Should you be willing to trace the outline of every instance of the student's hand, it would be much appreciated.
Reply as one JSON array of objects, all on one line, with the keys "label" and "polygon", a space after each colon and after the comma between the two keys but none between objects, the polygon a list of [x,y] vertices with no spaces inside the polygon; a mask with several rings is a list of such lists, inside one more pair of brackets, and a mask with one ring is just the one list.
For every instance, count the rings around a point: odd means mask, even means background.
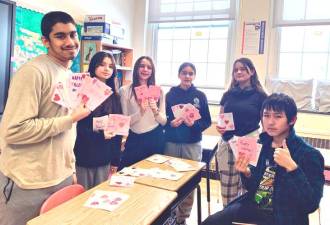
[{"label": "student's hand", "polygon": [[286,143],[286,140],[284,139],[282,144],[282,148],[276,148],[274,154],[274,160],[278,165],[284,167],[288,173],[294,170],[298,167],[294,160],[292,158]]},{"label": "student's hand", "polygon": [[192,127],[194,125],[194,121],[188,118],[187,117],[184,121],[185,125],[189,127]]},{"label": "student's hand", "polygon": [[176,118],[174,119],[170,122],[170,125],[175,128],[179,126],[183,123],[183,119],[181,118]]},{"label": "student's hand", "polygon": [[71,116],[73,123],[76,122],[81,121],[79,120],[83,119],[88,116],[91,112],[89,109],[82,104],[80,105],[75,109],[73,111],[71,114]]},{"label": "student's hand", "polygon": [[247,177],[250,177],[251,176],[251,172],[248,166],[249,162],[249,159],[244,155],[239,155],[235,162],[235,166],[236,170],[242,173]]},{"label": "student's hand", "polygon": [[110,139],[116,135],[114,133],[109,131],[105,129],[103,133],[104,133],[105,140],[106,139]]},{"label": "student's hand", "polygon": [[140,111],[142,115],[146,112],[147,108],[149,105],[148,101],[145,100],[145,101],[140,102]]},{"label": "student's hand", "polygon": [[148,103],[149,103],[149,107],[150,107],[154,115],[159,114],[159,110],[157,104],[157,103],[153,98],[149,98]]},{"label": "student's hand", "polygon": [[226,131],[224,127],[219,127],[221,126],[216,125],[216,129],[222,136]]}]

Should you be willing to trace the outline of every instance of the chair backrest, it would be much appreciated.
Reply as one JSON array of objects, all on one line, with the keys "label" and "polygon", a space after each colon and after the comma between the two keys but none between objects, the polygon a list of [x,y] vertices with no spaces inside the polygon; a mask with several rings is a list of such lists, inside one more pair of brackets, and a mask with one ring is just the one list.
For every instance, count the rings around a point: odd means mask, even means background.
[{"label": "chair backrest", "polygon": [[40,210],[40,214],[42,214],[63,203],[67,201],[84,192],[85,190],[83,186],[78,184],[72,184],[74,185],[70,185],[63,188],[54,193],[46,199],[42,205]]}]

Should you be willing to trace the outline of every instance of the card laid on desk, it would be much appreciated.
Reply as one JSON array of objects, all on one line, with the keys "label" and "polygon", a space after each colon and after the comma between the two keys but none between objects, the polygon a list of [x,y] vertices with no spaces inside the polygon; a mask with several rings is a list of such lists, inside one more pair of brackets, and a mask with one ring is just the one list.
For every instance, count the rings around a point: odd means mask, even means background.
[{"label": "card laid on desk", "polygon": [[133,185],[135,180],[135,178],[134,177],[118,175],[112,175],[110,178],[109,184],[110,186],[125,187],[129,187]]},{"label": "card laid on desk", "polygon": [[120,172],[119,170],[118,174],[122,175],[126,176],[125,175],[137,177],[142,176],[150,176],[150,172],[149,171],[151,170],[147,169],[137,168],[130,167],[127,167],[123,168]]},{"label": "card laid on desk", "polygon": [[149,168],[150,176],[151,176],[155,178],[158,178],[170,180],[179,180],[183,175],[183,174],[167,170],[163,170],[158,168],[151,168],[150,170]]},{"label": "card laid on desk", "polygon": [[96,208],[103,209],[109,211],[113,211],[117,208],[125,201],[129,198],[129,196],[125,194],[117,192],[104,191],[100,190],[95,190],[85,203],[84,206],[92,208]]},{"label": "card laid on desk", "polygon": [[165,156],[156,154],[157,155],[153,155],[147,158],[146,160],[152,162],[160,164],[165,162],[169,160],[169,158]]},{"label": "card laid on desk", "polygon": [[196,170],[195,168],[194,168],[189,164],[179,159],[170,159],[170,160],[166,162],[166,164],[172,167],[177,171],[182,172]]}]

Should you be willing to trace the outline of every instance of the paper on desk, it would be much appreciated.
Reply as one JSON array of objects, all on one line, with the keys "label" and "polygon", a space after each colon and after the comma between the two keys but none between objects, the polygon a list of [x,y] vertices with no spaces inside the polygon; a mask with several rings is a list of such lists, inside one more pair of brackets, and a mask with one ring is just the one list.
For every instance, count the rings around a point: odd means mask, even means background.
[{"label": "paper on desk", "polygon": [[125,187],[129,187],[133,185],[135,180],[135,178],[134,177],[118,175],[113,175],[110,177],[109,184],[110,186]]},{"label": "paper on desk", "polygon": [[196,170],[196,168],[194,168],[189,164],[179,159],[171,159],[166,162],[165,163],[170,166],[172,167],[177,171],[182,172]]},{"label": "paper on desk", "polygon": [[161,164],[169,160],[169,158],[165,156],[156,154],[157,155],[153,155],[147,158],[146,160],[152,162],[156,163]]},{"label": "paper on desk", "polygon": [[109,211],[113,211],[117,208],[125,201],[129,198],[129,196],[125,194],[117,192],[105,191],[99,190],[95,190],[85,203],[84,206],[92,208],[96,208],[103,209]]}]

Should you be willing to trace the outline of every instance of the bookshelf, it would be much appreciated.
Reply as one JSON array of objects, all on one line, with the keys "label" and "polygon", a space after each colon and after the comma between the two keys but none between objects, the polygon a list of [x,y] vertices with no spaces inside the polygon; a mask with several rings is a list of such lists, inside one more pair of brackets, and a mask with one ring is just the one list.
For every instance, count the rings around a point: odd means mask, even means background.
[{"label": "bookshelf", "polygon": [[89,61],[93,55],[97,52],[102,50],[111,51],[113,54],[116,62],[116,66],[118,74],[118,86],[125,85],[131,83],[132,78],[133,62],[133,49],[131,48],[121,46],[113,44],[111,44],[101,40],[81,40],[81,71],[84,72],[88,70]]}]

